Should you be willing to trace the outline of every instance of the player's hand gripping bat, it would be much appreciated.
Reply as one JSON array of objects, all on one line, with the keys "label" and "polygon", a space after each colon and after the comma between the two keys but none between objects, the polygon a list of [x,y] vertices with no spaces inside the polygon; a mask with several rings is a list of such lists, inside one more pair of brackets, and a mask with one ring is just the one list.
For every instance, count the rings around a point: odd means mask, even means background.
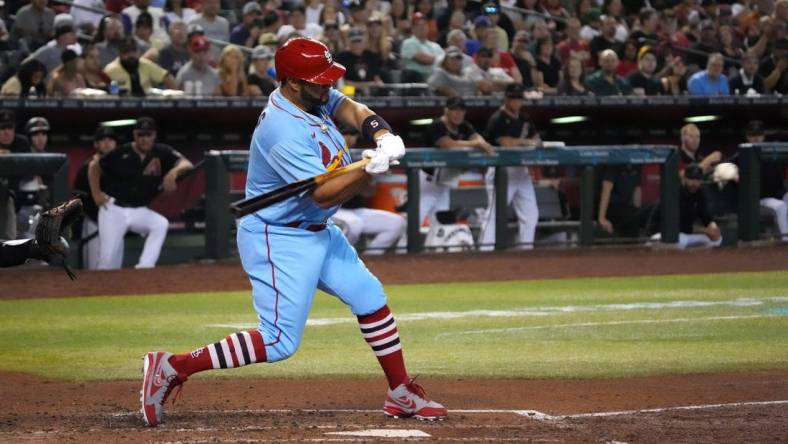
[{"label": "player's hand gripping bat", "polygon": [[230,205],[230,209],[234,216],[238,218],[255,212],[293,196],[300,194],[306,191],[311,191],[329,180],[350,172],[364,167],[369,161],[368,157],[340,168],[303,180],[286,185],[269,192],[253,197],[235,202]]}]

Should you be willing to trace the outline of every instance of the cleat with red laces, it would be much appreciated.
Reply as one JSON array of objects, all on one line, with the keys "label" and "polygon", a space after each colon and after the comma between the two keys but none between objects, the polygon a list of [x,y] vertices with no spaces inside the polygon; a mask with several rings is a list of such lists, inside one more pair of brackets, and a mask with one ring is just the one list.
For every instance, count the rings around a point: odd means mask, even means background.
[{"label": "cleat with red laces", "polygon": [[154,427],[161,423],[163,405],[166,401],[173,388],[181,386],[187,379],[186,375],[178,373],[169,363],[169,359],[173,354],[165,352],[148,352],[144,358],[143,375],[143,384],[141,392],[141,401],[143,418],[148,426]]},{"label": "cleat with red laces", "polygon": [[415,382],[415,378],[405,383],[401,384],[394,389],[389,391],[383,407],[383,411],[386,416],[394,418],[413,418],[430,421],[441,420],[447,418],[447,409],[442,405],[429,399],[422,387]]}]

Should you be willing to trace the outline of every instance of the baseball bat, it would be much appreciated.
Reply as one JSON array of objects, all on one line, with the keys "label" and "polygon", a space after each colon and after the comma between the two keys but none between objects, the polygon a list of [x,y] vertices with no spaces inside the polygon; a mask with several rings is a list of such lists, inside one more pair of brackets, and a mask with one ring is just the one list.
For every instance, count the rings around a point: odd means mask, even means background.
[{"label": "baseball bat", "polygon": [[347,173],[364,167],[369,161],[368,157],[340,168],[306,179],[285,185],[269,192],[256,196],[234,202],[230,206],[231,211],[235,217],[239,218],[257,211],[294,196],[314,189],[331,179],[338,177]]}]

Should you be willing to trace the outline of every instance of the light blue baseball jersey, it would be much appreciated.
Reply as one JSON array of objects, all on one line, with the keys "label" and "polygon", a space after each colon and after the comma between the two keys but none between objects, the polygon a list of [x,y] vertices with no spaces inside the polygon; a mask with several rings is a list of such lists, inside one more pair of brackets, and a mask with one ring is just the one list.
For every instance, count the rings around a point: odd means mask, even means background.
[{"label": "light blue baseball jersey", "polygon": [[[259,329],[265,344],[268,363],[288,358],[296,351],[301,341],[307,318],[317,288],[337,297],[349,306],[354,315],[366,315],[377,311],[387,303],[382,284],[365,266],[338,227],[329,222],[325,228],[315,231],[304,229],[304,225],[323,224],[338,208],[321,209],[308,193],[303,193],[244,217],[238,227],[237,242],[242,264],[250,279],[253,290],[253,303],[259,319]],[[288,101],[277,88],[269,97],[269,104],[261,114],[252,138],[245,196],[252,197],[291,183],[312,177],[351,162],[344,140],[331,118],[346,97],[334,89],[330,90],[328,103],[320,108],[321,117],[304,112]],[[290,226],[294,222],[301,222],[300,227]]]},{"label": "light blue baseball jersey", "polygon": [[[346,96],[332,88],[326,105],[320,107],[320,117],[302,110],[285,98],[278,88],[269,97],[268,105],[261,114],[251,142],[246,191],[247,199],[268,192],[287,184],[310,178],[340,166],[352,163],[342,135],[332,120],[333,115]],[[288,199],[258,211],[255,216],[270,224],[282,225],[296,221],[312,223],[324,223],[338,208],[321,209],[306,192],[296,197]]]}]

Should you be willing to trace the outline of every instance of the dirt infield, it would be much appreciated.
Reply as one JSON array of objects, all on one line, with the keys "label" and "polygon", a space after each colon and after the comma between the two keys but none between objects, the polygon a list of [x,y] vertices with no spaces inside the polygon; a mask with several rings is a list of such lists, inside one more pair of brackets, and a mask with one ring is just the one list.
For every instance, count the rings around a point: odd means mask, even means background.
[{"label": "dirt infield", "polygon": [[[196,377],[187,383],[178,405],[167,405],[166,423],[155,429],[145,428],[139,415],[139,381],[80,383],[48,380],[28,375],[0,372],[0,397],[6,404],[0,412],[0,442],[369,442],[373,441],[522,442],[788,442],[788,368],[756,372],[668,376],[607,380],[442,379],[426,378],[421,383],[451,410],[449,420],[437,423],[385,419],[380,410],[385,392],[383,379],[259,379],[233,378],[232,369],[219,379]],[[385,283],[437,282],[771,270],[788,270],[788,249],[776,247],[687,252],[607,249],[480,254],[403,256],[367,259],[368,266]],[[249,289],[249,284],[238,263],[188,265],[137,271],[79,272],[79,280],[70,284],[60,270],[35,267],[0,271],[0,297],[7,299],[85,295],[138,294]],[[375,438],[362,434],[374,429],[391,434],[398,430],[411,430],[411,438]]]}]

